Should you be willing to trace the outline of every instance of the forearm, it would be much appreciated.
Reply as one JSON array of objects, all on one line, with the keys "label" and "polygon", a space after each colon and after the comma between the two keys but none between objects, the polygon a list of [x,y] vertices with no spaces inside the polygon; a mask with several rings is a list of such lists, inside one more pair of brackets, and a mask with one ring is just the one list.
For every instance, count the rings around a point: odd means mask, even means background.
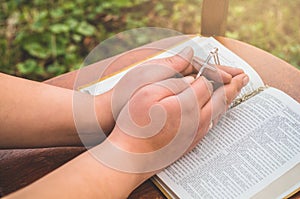
[{"label": "forearm", "polygon": [[[73,110],[74,96],[76,96],[75,99],[81,102],[82,107],[78,108],[83,109],[87,106],[94,106],[94,98],[89,95],[70,90],[32,81],[1,74],[0,75],[0,80],[2,85],[0,89],[1,96],[0,101],[1,110],[0,108],[0,147],[4,148],[19,147],[51,146],[72,145],[79,145],[81,142],[76,129]],[[104,117],[107,107],[103,102],[95,103],[101,107],[97,109],[103,108],[103,114],[98,114],[98,118],[109,120]],[[87,116],[83,118],[87,118],[81,122],[81,128],[90,127],[92,122],[99,122],[97,121],[89,121]],[[111,129],[111,125],[105,125],[105,121],[99,121],[102,127],[106,130]],[[78,113],[76,117],[81,117]],[[109,118],[109,114],[105,115]]]},{"label": "forearm", "polygon": [[95,159],[89,151],[84,153],[41,179],[26,187],[8,196],[7,198],[23,198],[21,199],[30,198],[32,199],[37,198],[75,198],[126,198],[131,192],[133,190],[146,179],[151,176],[148,174],[133,174],[121,172],[118,171],[105,166]]}]

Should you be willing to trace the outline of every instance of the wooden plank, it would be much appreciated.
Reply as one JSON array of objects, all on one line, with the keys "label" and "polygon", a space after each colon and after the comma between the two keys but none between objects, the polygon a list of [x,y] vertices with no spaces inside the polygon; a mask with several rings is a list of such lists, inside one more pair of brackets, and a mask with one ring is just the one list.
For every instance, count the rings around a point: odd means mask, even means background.
[{"label": "wooden plank", "polygon": [[26,186],[62,165],[72,159],[86,150],[84,147],[53,147],[49,148],[45,148],[23,149],[0,149],[0,197],[1,197],[17,190]]},{"label": "wooden plank", "polygon": [[228,15],[229,0],[203,0],[202,8],[201,25],[201,34],[204,36],[223,36],[225,35],[226,25],[227,13]]}]

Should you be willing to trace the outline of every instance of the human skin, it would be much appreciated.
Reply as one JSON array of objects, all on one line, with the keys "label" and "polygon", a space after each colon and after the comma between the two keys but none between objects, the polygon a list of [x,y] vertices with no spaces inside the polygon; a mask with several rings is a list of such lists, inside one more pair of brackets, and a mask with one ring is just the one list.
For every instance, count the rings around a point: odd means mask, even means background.
[{"label": "human skin", "polygon": [[[1,109],[0,110],[0,148],[22,148],[37,147],[82,145],[80,137],[78,135],[73,111],[74,107],[73,100],[81,101],[82,109],[92,109],[95,113],[97,118],[84,115],[79,118],[82,128],[87,131],[91,132],[86,140],[85,144],[92,145],[99,144],[99,133],[94,131],[99,130],[92,127],[99,124],[106,135],[109,135],[115,124],[115,120],[112,113],[111,106],[112,90],[96,97],[80,92],[49,85],[0,73],[0,80],[1,84],[0,91],[1,95],[0,102]],[[186,54],[180,54],[171,58],[155,60],[148,63],[153,64],[163,64],[170,67],[175,72],[181,73],[184,76],[196,72],[190,61],[193,55],[193,51],[189,48]],[[208,70],[207,75],[222,82],[227,83],[231,81],[231,74],[235,75],[242,72],[241,70],[219,66],[219,75],[211,74]],[[175,74],[159,74],[156,79],[156,82],[170,77]],[[84,133],[80,136],[85,136]]]},{"label": "human skin", "polygon": [[[218,119],[226,110],[228,106],[248,81],[248,77],[239,69],[228,68],[220,66],[220,80],[225,84],[214,91],[210,82],[204,77],[194,80],[194,77],[171,78],[174,74],[158,76],[157,81],[139,88],[128,100],[124,102],[124,106],[119,107],[115,124],[110,104],[114,90],[108,92],[95,98],[85,94],[77,93],[80,99],[95,105],[97,121],[109,137],[104,142],[96,146],[95,149],[100,148],[109,142],[125,151],[140,153],[154,151],[162,147],[172,139],[178,130],[178,125],[169,125],[178,123],[182,115],[178,99],[181,99],[183,103],[187,103],[188,96],[187,91],[192,91],[198,103],[194,104],[200,116],[198,127],[192,142],[186,151],[182,151],[182,155],[195,146],[207,132],[212,119]],[[72,98],[75,91],[68,90],[26,80],[15,78],[2,74],[0,78],[4,86],[0,92],[6,94],[0,100],[0,105],[5,108],[0,110],[0,119],[1,133],[0,145],[2,148],[16,147],[66,145],[71,143],[75,145],[80,144],[80,140],[76,133],[72,109]],[[126,172],[114,169],[102,162],[96,159],[94,155],[87,151],[56,170],[30,185],[6,197],[9,198],[113,198],[125,198],[139,185],[160,170],[155,170],[147,172]],[[128,116],[122,112],[127,105],[134,121],[142,126],[149,123],[149,109],[157,104],[167,112],[166,122],[162,129],[155,136],[145,139],[140,139],[130,136],[119,127],[118,122]],[[175,71],[180,72],[184,75],[191,75],[194,71],[191,65],[193,54],[192,50],[187,50],[181,54],[174,57],[152,62],[167,65]],[[177,90],[172,92],[163,85],[169,85],[174,83],[177,85]],[[135,167],[143,167],[144,162],[131,162]],[[184,113],[188,118],[191,111],[189,110]],[[207,74],[210,78],[214,79],[214,74]],[[84,122],[89,129],[89,120]]]}]

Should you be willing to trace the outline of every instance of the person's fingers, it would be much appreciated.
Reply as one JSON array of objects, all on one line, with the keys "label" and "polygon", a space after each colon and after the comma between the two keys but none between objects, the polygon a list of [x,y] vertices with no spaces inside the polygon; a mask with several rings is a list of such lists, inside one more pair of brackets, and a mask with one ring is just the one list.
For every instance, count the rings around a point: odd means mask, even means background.
[{"label": "person's fingers", "polygon": [[[180,111],[183,104],[179,104],[177,99],[170,100],[168,105],[167,112],[163,107],[164,103],[160,103],[160,101],[170,97],[173,97],[182,92],[189,87],[194,80],[194,77],[184,77],[182,78],[172,78],[151,84],[145,86],[137,90],[135,94],[133,95],[125,106],[122,111],[128,114],[122,114],[123,119],[118,121],[117,125],[128,132],[132,129],[132,134],[138,135],[137,132],[141,134],[144,137],[148,137],[152,136],[160,131],[163,127],[165,122],[168,118],[167,113],[169,113],[169,118],[173,118],[174,121],[177,118],[181,118]],[[141,126],[144,128],[135,128]]]},{"label": "person's fingers", "polygon": [[221,115],[227,110],[229,106],[232,102],[237,96],[240,92],[244,84],[248,83],[248,76],[245,74],[241,74],[236,76],[232,79],[231,83],[217,89],[214,93],[211,99],[212,103],[212,112],[213,110],[212,119],[214,120],[220,115]]},{"label": "person's fingers", "polygon": [[148,61],[131,70],[125,74],[115,87],[115,89],[122,94],[122,98],[125,99],[124,102],[128,101],[129,97],[140,88],[146,85],[150,84],[154,82],[158,82],[172,77],[189,67],[190,63],[194,53],[192,47],[187,47],[177,54],[177,55],[170,57],[158,59]]},{"label": "person's fingers", "polygon": [[204,106],[209,100],[213,92],[213,88],[211,83],[204,77],[203,77],[196,79],[191,85],[181,92],[176,95],[168,97],[165,98],[161,100],[161,103],[166,107],[171,109],[178,104],[179,100],[180,104],[184,105],[186,110],[184,111],[195,110],[201,110],[202,106]]},{"label": "person's fingers", "polygon": [[222,84],[226,84],[230,82],[232,78],[232,76],[228,73],[224,71],[217,68],[217,70],[216,71],[208,70],[204,70],[203,75],[210,79],[214,81]]},{"label": "person's fingers", "polygon": [[[215,67],[220,70],[224,71],[226,73],[230,74],[231,76],[235,76],[244,72],[242,69],[234,67],[222,65],[209,64]],[[203,65],[205,61],[200,58],[195,56],[193,60],[194,62],[193,61],[194,67],[194,71],[195,73],[198,72]]]},{"label": "person's fingers", "polygon": [[208,101],[202,108],[200,112],[200,117],[198,125],[198,132],[190,148],[191,149],[195,147],[203,137],[204,137],[211,127],[213,121],[212,118],[213,113],[211,104],[211,100]]},{"label": "person's fingers", "polygon": [[190,46],[182,50],[181,52],[174,56],[166,58],[152,60],[144,63],[135,68],[131,70],[122,77],[118,83],[114,88],[112,98],[113,96],[113,114],[116,119],[118,114],[121,109],[135,92],[141,88],[147,85],[167,79],[176,75],[190,66],[190,61],[193,56],[193,50]]},{"label": "person's fingers", "polygon": [[229,74],[233,77],[238,75],[244,73],[244,71],[242,69],[228,66],[218,65],[217,67],[221,70]]},{"label": "person's fingers", "polygon": [[146,100],[153,99],[153,101],[159,101],[167,97],[176,95],[188,88],[190,85],[194,80],[194,78],[190,76],[185,76],[187,77],[179,78],[172,78],[164,80],[151,84],[148,85],[138,90],[139,91],[135,94],[137,98],[146,99]]},{"label": "person's fingers", "polygon": [[[210,64],[209,65],[217,70],[213,71],[209,69],[205,69],[203,73],[203,75],[207,77],[207,78],[212,80],[216,82],[223,83],[228,83],[231,81],[232,75],[221,69],[218,65]],[[195,73],[199,73],[198,72],[203,65],[204,65],[204,61],[202,60],[198,57],[194,57],[192,63],[195,69],[196,69]]]},{"label": "person's fingers", "polygon": [[[214,71],[207,69],[204,70],[203,75],[212,80],[216,82],[227,84],[228,83],[231,81],[231,78],[244,72],[242,69],[228,66],[211,64],[210,65],[218,70]],[[203,65],[204,64],[204,60],[203,60],[198,57],[194,57],[192,63],[194,67],[194,73],[197,73]]]},{"label": "person's fingers", "polygon": [[195,70],[193,62],[193,60],[192,60],[189,66],[184,69],[181,73],[183,76],[186,76],[195,74]]},{"label": "person's fingers", "polygon": [[194,144],[193,142],[194,145],[200,141],[205,135],[209,129],[211,122],[214,126],[218,122],[220,118],[228,108],[231,103],[232,103],[233,99],[235,99],[240,92],[243,87],[247,84],[249,80],[248,76],[244,74],[241,74],[234,77],[233,78],[230,84],[225,85],[217,89],[213,94],[210,100],[209,101],[201,110],[199,125],[199,132],[195,139]]},{"label": "person's fingers", "polygon": [[243,87],[248,84],[249,80],[249,78],[246,74],[242,73],[234,77],[233,78],[230,84],[228,84],[224,86],[226,98],[226,103],[228,107],[237,96],[240,92]]},{"label": "person's fingers", "polygon": [[[183,103],[190,104],[191,107],[197,108],[200,110],[207,102],[210,98],[213,92],[213,87],[211,83],[204,77],[203,77],[196,79],[191,85],[191,87],[178,94],[178,96],[182,102]],[[193,97],[196,98],[197,102],[197,104],[194,104],[190,103],[190,102]]]},{"label": "person's fingers", "polygon": [[[186,131],[182,136],[183,142],[190,140],[190,145],[194,140],[195,136],[197,136],[199,121],[201,117],[201,108],[208,102],[213,91],[213,88],[210,82],[204,77],[200,77],[200,78],[196,80],[187,88],[181,92],[176,95],[170,96],[162,99],[159,103],[163,106],[170,117],[174,118],[171,124],[172,128],[177,128],[178,132],[181,132],[180,129]],[[171,128],[170,125],[167,125],[167,128]]]},{"label": "person's fingers", "polygon": [[[190,86],[190,85],[194,80],[195,79],[191,76],[185,76],[187,77],[179,78],[172,78],[161,81],[154,84],[152,85],[154,86],[158,86],[163,87],[167,89],[167,91],[165,91],[164,95],[161,95],[161,98],[157,99],[159,100],[165,97],[172,95],[176,95],[181,92],[183,91]],[[162,89],[159,90],[163,91]],[[156,94],[160,95],[159,94],[159,93]],[[157,90],[155,91],[157,92]]]},{"label": "person's fingers", "polygon": [[[151,60],[142,64],[143,65],[149,65],[165,66],[170,69],[171,73],[157,73],[157,77],[160,81],[161,80],[172,77],[178,73],[182,73],[182,75],[187,75],[187,71],[192,71],[192,69],[191,62],[194,55],[194,50],[190,47],[185,47],[184,49],[177,54],[173,56],[165,58]],[[185,71],[185,73],[184,74],[181,72]]]}]

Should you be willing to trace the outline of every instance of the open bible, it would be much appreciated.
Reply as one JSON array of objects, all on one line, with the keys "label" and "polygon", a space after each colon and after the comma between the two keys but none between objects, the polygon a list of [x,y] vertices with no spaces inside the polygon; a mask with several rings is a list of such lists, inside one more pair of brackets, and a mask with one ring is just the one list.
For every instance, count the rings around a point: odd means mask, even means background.
[{"label": "open bible", "polygon": [[[244,61],[213,38],[206,38],[197,36],[151,58],[152,59],[167,57],[181,50],[186,46],[190,46],[194,49],[195,55],[204,59],[211,50],[216,47],[219,49],[220,64],[241,68],[247,73],[251,81],[243,89],[228,111],[221,119],[217,125],[213,127],[198,145],[190,152],[152,178],[153,182],[157,185],[168,198],[283,198],[294,192],[299,191],[300,183],[300,104],[286,94],[279,90],[265,85],[255,70]],[[111,77],[85,87],[80,87],[81,91],[96,95],[100,94],[109,90],[121,79],[123,75],[135,66],[132,66]]]}]

